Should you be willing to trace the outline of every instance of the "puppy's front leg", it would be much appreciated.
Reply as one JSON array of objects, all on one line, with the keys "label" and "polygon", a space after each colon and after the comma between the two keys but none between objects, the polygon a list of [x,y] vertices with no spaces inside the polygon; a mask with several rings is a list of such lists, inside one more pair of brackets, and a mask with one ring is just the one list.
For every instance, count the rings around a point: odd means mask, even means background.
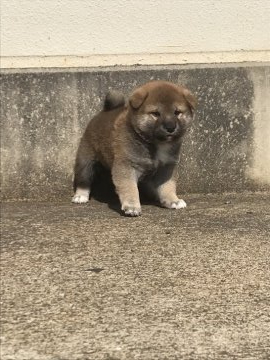
[{"label": "puppy's front leg", "polygon": [[138,181],[138,174],[135,169],[128,164],[121,162],[115,162],[112,168],[112,178],[118,195],[121,203],[121,208],[127,216],[137,216],[141,215],[141,208],[137,183]]},{"label": "puppy's front leg", "polygon": [[173,209],[179,209],[184,208],[187,206],[185,201],[183,199],[179,199],[176,193],[176,169],[175,165],[168,165],[164,166],[157,171],[153,184],[156,190],[157,195],[162,206]]}]

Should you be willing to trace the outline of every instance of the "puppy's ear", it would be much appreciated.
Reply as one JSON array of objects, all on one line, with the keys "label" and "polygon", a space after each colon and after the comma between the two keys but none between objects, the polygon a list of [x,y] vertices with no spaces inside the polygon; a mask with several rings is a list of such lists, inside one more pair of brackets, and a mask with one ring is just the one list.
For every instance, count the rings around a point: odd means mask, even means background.
[{"label": "puppy's ear", "polygon": [[148,92],[144,89],[142,88],[138,88],[140,89],[135,90],[131,96],[130,95],[129,102],[132,108],[137,109],[141,106],[147,97],[148,96]]},{"label": "puppy's ear", "polygon": [[191,109],[192,110],[194,111],[197,105],[197,101],[195,97],[188,89],[184,88],[184,89],[183,93],[185,98],[189,105],[190,105]]}]

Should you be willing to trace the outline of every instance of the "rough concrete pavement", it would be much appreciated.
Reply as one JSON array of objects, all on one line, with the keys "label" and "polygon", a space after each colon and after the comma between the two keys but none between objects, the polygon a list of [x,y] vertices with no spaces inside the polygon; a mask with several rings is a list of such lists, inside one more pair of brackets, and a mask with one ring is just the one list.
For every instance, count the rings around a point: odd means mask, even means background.
[{"label": "rough concrete pavement", "polygon": [[3,205],[1,266],[2,270],[2,355],[1,360],[12,360],[161,359],[270,359],[270,323],[269,308],[270,298],[269,263],[270,193],[185,196],[189,206],[186,210],[172,211],[149,205],[144,205],[142,218],[127,218],[120,216],[114,207],[94,200],[84,206],[72,205],[68,202],[57,203],[11,202]]}]

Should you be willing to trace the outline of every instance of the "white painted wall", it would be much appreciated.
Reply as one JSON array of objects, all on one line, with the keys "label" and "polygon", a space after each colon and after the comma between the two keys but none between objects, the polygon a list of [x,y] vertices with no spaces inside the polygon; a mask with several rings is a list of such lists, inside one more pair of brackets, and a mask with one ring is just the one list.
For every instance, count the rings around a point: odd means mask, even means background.
[{"label": "white painted wall", "polygon": [[265,0],[1,0],[1,24],[2,56],[57,56],[105,54],[172,53],[250,50],[268,50],[270,46],[270,0]]}]

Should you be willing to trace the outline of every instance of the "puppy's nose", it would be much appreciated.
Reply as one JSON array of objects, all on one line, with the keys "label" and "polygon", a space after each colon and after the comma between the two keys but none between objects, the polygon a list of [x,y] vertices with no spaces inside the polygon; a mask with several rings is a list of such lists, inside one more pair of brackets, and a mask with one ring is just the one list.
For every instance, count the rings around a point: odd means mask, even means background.
[{"label": "puppy's nose", "polygon": [[162,125],[165,130],[169,133],[173,133],[175,131],[176,127],[176,123],[173,121],[167,121],[162,124]]}]

